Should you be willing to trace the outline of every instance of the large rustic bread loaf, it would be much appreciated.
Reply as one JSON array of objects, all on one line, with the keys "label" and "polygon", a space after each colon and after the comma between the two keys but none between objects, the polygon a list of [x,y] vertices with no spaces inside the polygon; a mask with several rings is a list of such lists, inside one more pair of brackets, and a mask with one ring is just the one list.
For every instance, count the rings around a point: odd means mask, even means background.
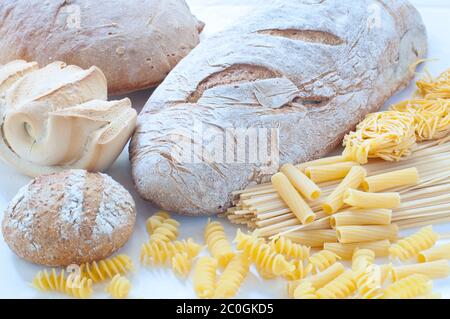
[{"label": "large rustic bread loaf", "polygon": [[83,170],[71,170],[60,173],[40,176],[20,190],[7,209],[4,214],[2,226],[3,237],[8,245],[18,256],[34,263],[51,266],[64,266],[102,260],[109,256],[125,244],[131,236],[136,217],[135,204],[131,196],[123,187],[108,176],[100,173],[89,173]]},{"label": "large rustic bread loaf", "polygon": [[[298,0],[276,2],[247,17],[232,28],[204,41],[179,64],[153,94],[138,119],[138,126],[130,147],[134,181],[140,195],[165,209],[192,215],[220,213],[231,204],[231,191],[243,188],[252,183],[267,180],[269,163],[276,170],[279,165],[288,162],[297,163],[321,157],[341,143],[344,134],[354,127],[367,113],[378,110],[389,97],[409,83],[413,76],[409,66],[427,55],[426,30],[416,9],[405,0],[350,0]],[[245,150],[248,155],[245,162],[222,160],[201,157],[202,147],[208,150],[214,139],[230,141],[237,139],[239,129],[250,128],[268,129],[267,140],[274,142],[270,149],[281,157],[267,163],[249,160],[252,155],[268,151],[259,143],[257,149],[252,141],[243,142],[246,149],[231,148],[231,156]],[[216,152],[227,152],[229,145],[222,143]],[[185,153],[186,145],[191,147],[189,155]],[[278,151],[276,145],[277,137],[279,133]]]},{"label": "large rustic bread loaf", "polygon": [[199,32],[203,26],[191,13],[184,0],[71,0],[2,0],[0,4],[0,65],[16,59],[36,61],[42,66],[55,61],[60,61],[86,68],[94,65],[102,69],[108,80],[108,87],[111,94],[123,93],[155,86],[161,82],[167,74],[199,41]]}]

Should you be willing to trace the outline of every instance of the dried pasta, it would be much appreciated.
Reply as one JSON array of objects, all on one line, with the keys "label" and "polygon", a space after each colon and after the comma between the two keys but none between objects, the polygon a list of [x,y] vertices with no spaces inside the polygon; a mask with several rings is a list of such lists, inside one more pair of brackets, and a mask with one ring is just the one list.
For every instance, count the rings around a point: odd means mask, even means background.
[{"label": "dried pasta", "polygon": [[155,229],[154,230],[150,237],[150,241],[154,241],[159,240],[167,242],[173,241],[177,239],[179,233],[178,229],[180,225],[176,220],[169,218],[167,218]]},{"label": "dried pasta", "polygon": [[304,282],[308,282],[312,285],[315,290],[320,289],[328,283],[336,278],[345,271],[345,267],[340,263],[336,262],[322,272],[316,274],[310,277],[300,280],[293,281],[289,282],[287,286],[288,290],[288,294],[290,297],[294,297],[294,293],[296,289],[300,284]]},{"label": "dried pasta", "polygon": [[367,174],[365,169],[359,166],[353,166],[347,175],[337,187],[327,198],[322,206],[323,209],[326,214],[330,215],[335,213],[344,206],[344,193],[349,189],[355,188],[359,187],[364,180]]},{"label": "dried pasta", "polygon": [[395,282],[386,288],[383,293],[383,299],[408,299],[416,297],[427,294],[431,292],[433,287],[432,281],[426,276],[419,274],[415,274]]},{"label": "dried pasta", "polygon": [[174,255],[171,260],[171,266],[175,274],[183,278],[186,278],[189,274],[191,270],[192,266],[192,257],[191,257],[185,252],[181,252]]},{"label": "dried pasta", "polygon": [[311,180],[304,174],[292,164],[286,164],[281,167],[281,172],[284,173],[291,183],[306,199],[311,200],[315,200],[319,199],[321,195],[321,191],[319,187]]},{"label": "dried pasta", "polygon": [[432,279],[443,278],[447,278],[450,274],[450,269],[448,260],[438,260],[436,261],[423,263],[406,265],[395,267],[393,267],[393,280],[396,281],[414,274],[421,274],[426,276]]},{"label": "dried pasta", "polygon": [[316,160],[307,162],[297,165],[297,169],[304,170],[309,167],[319,166],[336,164],[339,163],[348,161],[348,158],[342,155],[338,155],[340,156],[335,156],[323,158]]},{"label": "dried pasta", "polygon": [[356,249],[369,249],[374,252],[377,257],[385,257],[389,256],[390,240],[381,240],[379,241],[368,242],[352,243],[348,244],[336,243],[324,243],[324,249],[334,252],[344,260],[351,260]]},{"label": "dried pasta", "polygon": [[417,82],[418,92],[420,96],[430,100],[437,99],[450,99],[450,89],[449,84],[450,74],[450,70],[446,70],[446,71],[442,73],[435,79],[430,76],[427,82],[425,79]]},{"label": "dried pasta", "polygon": [[323,287],[317,290],[316,295],[321,299],[343,299],[351,295],[356,292],[357,287],[356,286],[355,277],[355,273],[351,270],[347,270],[341,274],[333,280],[328,283]]},{"label": "dried pasta", "polygon": [[350,243],[371,242],[375,241],[386,240],[395,241],[398,237],[399,228],[395,223],[390,225],[380,226],[344,226],[336,227],[336,232],[338,240],[341,243],[347,244]]},{"label": "dried pasta", "polygon": [[315,274],[324,270],[328,268],[339,260],[341,259],[338,255],[331,251],[325,250],[323,250],[316,253],[309,258],[309,263],[307,267],[307,272],[311,272]]},{"label": "dried pasta", "polygon": [[193,280],[194,284],[194,289],[196,293],[199,298],[212,298],[215,293],[216,283],[216,279],[218,263],[216,259],[212,257],[201,257],[197,262],[194,271],[194,276]]},{"label": "dried pasta", "polygon": [[316,183],[321,183],[331,181],[340,180],[344,178],[348,174],[352,167],[361,165],[359,163],[352,161],[347,162],[343,162],[334,164],[318,166],[310,166],[305,169],[305,173],[310,179]]},{"label": "dried pasta", "polygon": [[114,298],[117,299],[122,299],[127,298],[131,289],[131,282],[125,277],[118,274],[117,274],[106,287],[106,291]]},{"label": "dried pasta", "polygon": [[179,253],[186,252],[190,258],[192,258],[198,255],[202,248],[202,246],[196,243],[190,238],[186,240],[170,242],[156,241],[145,243],[141,248],[141,252],[140,257],[141,263],[148,265],[161,265],[171,261],[172,257]]},{"label": "dried pasta", "polygon": [[216,298],[224,299],[227,298],[231,298],[235,296],[239,290],[243,282],[247,276],[249,272],[249,268],[250,264],[248,259],[245,255],[238,254],[233,257],[226,267],[223,273],[217,282],[216,288],[214,296]]},{"label": "dried pasta", "polygon": [[441,245],[440,245],[421,252],[419,253],[418,257],[418,261],[422,263],[425,262],[429,262],[438,260],[443,259],[450,259],[450,243],[447,244]]},{"label": "dried pasta", "polygon": [[308,224],[314,221],[316,217],[315,213],[312,210],[297,191],[294,186],[290,183],[289,179],[282,173],[278,173],[273,175],[271,179],[274,187],[277,191],[286,204],[302,224]]},{"label": "dried pasta", "polygon": [[416,137],[418,141],[423,141],[444,138],[450,133],[450,101],[438,99],[430,100],[421,100],[415,100],[405,101],[393,106],[392,109],[398,111],[408,113],[412,115],[414,119]]},{"label": "dried pasta", "polygon": [[130,257],[122,254],[114,257],[96,262],[88,263],[80,265],[80,271],[83,277],[89,278],[95,283],[101,282],[110,279],[114,277],[118,274],[122,275],[127,273],[133,269],[133,265],[132,261]]},{"label": "dried pasta", "polygon": [[290,233],[285,235],[286,238],[288,238],[294,242],[315,248],[322,248],[325,243],[337,242],[337,235],[335,230],[331,229],[327,229],[325,230],[321,230],[299,231]]},{"label": "dried pasta", "polygon": [[347,189],[343,197],[344,203],[353,207],[363,208],[370,209],[389,209],[398,208],[401,204],[401,199],[399,193],[372,193],[364,192],[353,189]]},{"label": "dried pasta", "polygon": [[356,132],[349,133],[344,139],[344,143],[345,149],[343,155],[362,164],[366,164],[369,158],[381,158],[387,161],[398,161],[410,155],[412,149],[416,144],[414,118],[411,114],[407,113],[392,111],[381,112],[369,114],[357,127]]},{"label": "dried pasta", "polygon": [[375,254],[372,250],[366,249],[357,249],[354,254],[352,258],[352,270],[356,273],[358,274],[366,271],[367,267],[373,264],[375,260]]},{"label": "dried pasta", "polygon": [[92,286],[93,284],[91,279],[78,275],[70,274],[66,277],[64,270],[63,270],[58,274],[55,269],[51,269],[50,274],[47,270],[41,271],[36,275],[33,281],[33,286],[38,289],[42,291],[55,291],[67,294],[68,295],[77,298],[85,299],[90,297],[93,292]]},{"label": "dried pasta", "polygon": [[170,216],[167,212],[163,211],[159,211],[147,220],[146,224],[146,228],[149,235],[151,235],[155,230],[155,229],[161,225],[163,221],[170,218]]},{"label": "dried pasta", "polygon": [[290,259],[290,258],[302,260],[308,259],[310,255],[310,247],[294,243],[291,239],[282,236],[273,239],[270,243],[271,248],[276,252],[283,255],[287,258]]},{"label": "dried pasta", "polygon": [[306,281],[302,282],[298,285],[293,293],[293,298],[296,299],[318,299],[318,295],[316,293],[316,289],[315,289],[310,281]]},{"label": "dried pasta", "polygon": [[295,268],[292,272],[288,272],[282,276],[289,281],[296,281],[304,278],[309,274],[310,268],[306,267],[305,266],[303,260],[294,260],[293,263],[295,267]]},{"label": "dried pasta", "polygon": [[265,274],[277,276],[281,276],[294,271],[295,267],[293,263],[288,262],[283,255],[275,252],[263,239],[252,236],[243,234],[239,229],[235,241],[237,244],[237,249],[243,251],[244,255],[259,267]]},{"label": "dried pasta", "polygon": [[337,213],[331,216],[330,220],[330,224],[333,229],[339,226],[364,225],[387,225],[391,224],[392,216],[392,210],[384,209],[357,209],[353,208],[348,210]]},{"label": "dried pasta", "polygon": [[438,234],[434,232],[432,226],[428,226],[423,228],[416,233],[408,237],[404,238],[400,240],[396,243],[392,245],[390,249],[390,253],[391,257],[400,259],[400,260],[404,261],[417,256],[422,251],[429,249],[434,246],[439,238]]},{"label": "dried pasta", "polygon": [[374,264],[375,260],[375,254],[372,250],[366,249],[358,249],[353,256],[352,265],[352,269],[355,273],[356,279],[355,278],[359,298],[364,299],[378,299],[382,297],[381,282],[382,284],[381,274],[378,266]]},{"label": "dried pasta", "polygon": [[207,244],[208,248],[212,255],[214,257],[218,260],[220,267],[226,267],[226,266],[234,256],[235,254],[232,249],[231,245],[226,236],[224,228],[220,222],[212,222],[209,220],[204,233],[205,241]]},{"label": "dried pasta", "polygon": [[417,168],[414,167],[386,173],[367,177],[364,181],[361,186],[365,192],[379,192],[398,187],[405,186],[416,185],[419,181],[419,174]]}]

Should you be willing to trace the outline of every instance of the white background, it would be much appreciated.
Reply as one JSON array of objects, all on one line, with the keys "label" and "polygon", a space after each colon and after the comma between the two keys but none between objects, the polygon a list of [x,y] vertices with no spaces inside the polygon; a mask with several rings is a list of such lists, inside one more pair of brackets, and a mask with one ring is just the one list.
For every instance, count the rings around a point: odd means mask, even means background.
[{"label": "white background", "polygon": [[[157,210],[150,204],[141,200],[134,190],[130,174],[130,167],[127,148],[115,164],[107,173],[126,187],[137,201],[138,219],[133,236],[128,243],[120,252],[130,255],[135,262],[136,268],[135,272],[129,276],[133,284],[131,297],[138,298],[195,298],[190,277],[187,281],[177,279],[168,268],[143,268],[138,264],[139,249],[142,243],[148,239],[145,230],[145,220]],[[427,67],[433,74],[437,74],[450,67],[450,44],[448,40],[448,33],[450,29],[450,0],[416,0],[412,3],[417,5],[427,26],[429,39],[430,50],[429,57],[437,60],[429,63]],[[35,273],[44,267],[30,264],[20,259],[13,254],[0,237],[0,298],[59,298],[64,296],[57,294],[42,294],[33,289],[30,284]],[[218,31],[229,25],[238,19],[244,18],[252,9],[256,0],[188,0],[194,13],[207,24],[204,36]],[[262,281],[253,272],[247,279],[238,296],[240,298],[286,298],[285,288],[286,284],[284,280]],[[0,218],[8,203],[19,189],[27,183],[29,179],[17,173],[11,168],[0,162]],[[199,242],[203,242],[203,228],[208,218],[196,218],[176,217],[181,223],[181,237],[192,237]],[[435,291],[442,293],[443,298],[450,298],[450,279],[435,281]],[[131,95],[134,105],[139,111],[152,91],[144,91]],[[414,88],[413,83],[409,88],[397,94],[386,106],[410,96]],[[95,297],[108,297],[103,291],[104,285],[96,286]],[[437,232],[445,233],[450,232],[450,225],[441,225],[436,227]],[[227,232],[230,238],[234,237],[236,228],[226,223]]]}]

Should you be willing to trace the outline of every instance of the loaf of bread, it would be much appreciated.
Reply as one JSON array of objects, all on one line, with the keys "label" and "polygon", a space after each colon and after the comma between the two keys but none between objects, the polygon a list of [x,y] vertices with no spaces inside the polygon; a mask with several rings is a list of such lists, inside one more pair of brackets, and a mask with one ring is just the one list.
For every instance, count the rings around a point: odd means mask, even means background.
[{"label": "loaf of bread", "polygon": [[88,68],[94,65],[102,69],[108,80],[109,93],[114,94],[123,93],[155,86],[160,83],[171,69],[199,43],[199,33],[204,26],[191,13],[184,0],[73,0],[69,1],[63,0],[1,0],[0,5],[0,65],[16,59],[35,61],[42,65],[57,61],[77,65],[83,68]]},{"label": "loaf of bread", "polygon": [[370,112],[378,110],[389,97],[409,83],[413,76],[409,66],[426,56],[427,48],[426,30],[417,10],[407,0],[360,0],[356,5],[354,0],[286,0],[272,2],[239,22],[232,28],[205,40],[178,65],[152,95],[138,119],[138,125],[130,148],[133,176],[138,191],[145,198],[168,210],[190,215],[214,214],[225,211],[231,202],[231,191],[241,189],[255,182],[263,182],[284,163],[297,163],[322,157],[342,142],[343,136]]},{"label": "loaf of bread", "polygon": [[89,173],[83,170],[69,170],[64,172],[40,176],[21,189],[12,201],[4,213],[2,229],[4,239],[11,249],[20,257],[34,263],[50,266],[65,266],[101,260],[111,255],[126,243],[130,237],[135,223],[136,215],[135,204],[130,194],[119,184],[110,177],[100,173]]},{"label": "loaf of bread", "polygon": [[104,74],[95,66],[86,70],[72,65],[68,66],[62,62],[54,62],[40,69],[35,62],[28,63],[22,60],[16,60],[0,67],[0,157],[26,175],[33,176],[66,170],[70,168],[86,169],[90,171],[104,171],[112,165],[124,148],[135,128],[137,113],[131,106],[131,100],[107,101],[107,83]]}]

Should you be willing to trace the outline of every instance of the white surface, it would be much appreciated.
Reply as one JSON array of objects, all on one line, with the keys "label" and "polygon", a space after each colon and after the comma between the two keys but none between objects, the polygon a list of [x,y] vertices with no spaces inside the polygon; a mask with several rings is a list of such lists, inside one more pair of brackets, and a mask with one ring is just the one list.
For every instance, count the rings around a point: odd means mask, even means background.
[{"label": "white surface", "polygon": [[[195,298],[192,286],[191,278],[185,281],[177,279],[169,268],[150,268],[140,267],[138,260],[140,245],[148,239],[145,230],[145,220],[157,210],[148,203],[141,200],[134,190],[130,174],[130,165],[128,159],[128,153],[126,149],[115,164],[107,173],[122,184],[131,192],[137,203],[138,213],[138,221],[133,235],[129,243],[119,252],[131,255],[136,265],[136,271],[129,277],[134,285],[130,297],[139,298]],[[450,44],[447,39],[450,26],[450,2],[446,0],[415,0],[428,28],[430,50],[429,57],[439,59],[428,64],[428,68],[434,75],[450,67]],[[56,294],[42,294],[33,289],[29,284],[36,273],[44,267],[30,264],[16,257],[8,248],[4,241],[0,238],[0,298],[58,298],[63,296]],[[234,20],[244,17],[251,10],[253,1],[219,0],[190,0],[192,11],[208,25],[204,32],[210,34],[230,25]],[[238,298],[286,298],[285,288],[286,284],[284,280],[263,281],[258,278],[253,270],[253,274],[248,277],[239,294]],[[0,162],[0,218],[8,203],[19,189],[27,183],[29,179],[17,173],[11,168]],[[208,218],[194,218],[176,217],[181,223],[181,238],[192,237],[199,242],[203,242],[203,228]],[[435,281],[435,291],[442,293],[444,298],[450,298],[450,279]],[[133,94],[132,98],[135,106],[140,109],[152,92],[148,91]],[[395,96],[387,105],[410,96],[414,88],[413,84],[408,89]],[[95,297],[106,297],[103,285],[96,286]],[[234,237],[236,228],[226,223],[227,232],[230,238]],[[437,231],[444,233],[450,232],[450,225],[436,226]]]}]

